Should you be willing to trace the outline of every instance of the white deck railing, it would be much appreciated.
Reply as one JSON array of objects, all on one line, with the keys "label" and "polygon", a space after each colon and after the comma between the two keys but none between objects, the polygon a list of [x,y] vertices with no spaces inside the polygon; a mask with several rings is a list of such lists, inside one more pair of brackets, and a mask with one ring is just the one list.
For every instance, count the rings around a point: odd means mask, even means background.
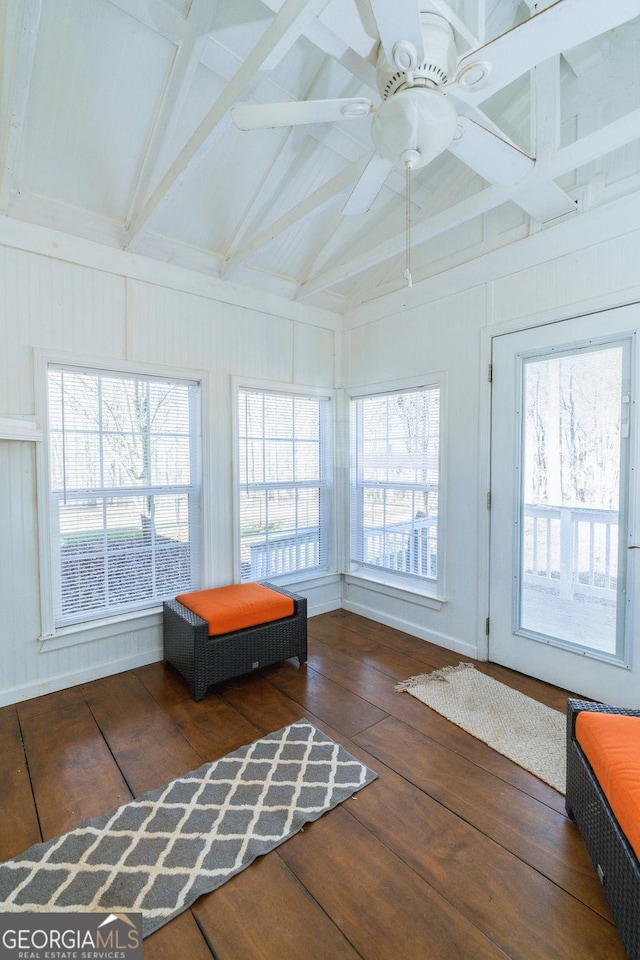
[{"label": "white deck railing", "polygon": [[319,528],[315,527],[294,533],[258,541],[249,544],[250,570],[247,579],[262,579],[298,570],[312,568],[318,566],[320,561],[320,543]]},{"label": "white deck railing", "polygon": [[570,507],[542,506],[526,504],[524,511],[524,536],[523,581],[525,585],[552,585],[563,598],[570,599],[577,593],[610,598],[616,594],[618,574],[618,511]]},{"label": "white deck railing", "polygon": [[[437,577],[437,517],[427,517],[408,522],[366,529],[363,536],[363,563],[433,578]],[[294,571],[318,566],[320,561],[320,546],[319,527],[314,527],[295,533],[255,541],[248,544],[249,560],[243,567],[243,579],[262,579]]]},{"label": "white deck railing", "polygon": [[437,578],[437,517],[421,517],[408,522],[394,524],[376,528],[368,528],[363,531],[363,549],[362,562],[384,568],[433,578]]}]

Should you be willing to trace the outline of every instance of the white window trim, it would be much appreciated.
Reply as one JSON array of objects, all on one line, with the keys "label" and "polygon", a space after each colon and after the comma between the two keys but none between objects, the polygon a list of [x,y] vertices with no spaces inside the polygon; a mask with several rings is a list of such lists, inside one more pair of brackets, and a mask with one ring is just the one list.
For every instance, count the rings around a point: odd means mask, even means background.
[{"label": "white window trim", "polygon": [[239,584],[241,575],[241,552],[239,514],[240,516],[239,491],[240,482],[238,441],[239,431],[238,408],[238,391],[242,388],[282,394],[288,396],[315,397],[328,399],[332,404],[330,421],[332,432],[328,454],[330,459],[328,496],[330,503],[332,521],[328,546],[328,559],[327,566],[316,570],[303,570],[290,574],[278,576],[278,583],[284,586],[301,582],[324,578],[338,573],[336,533],[338,526],[336,494],[337,488],[337,441],[339,426],[337,415],[338,409],[335,389],[288,382],[232,376],[231,381],[233,488],[233,523],[234,581]]},{"label": "white window trim", "polygon": [[[445,528],[447,483],[445,474],[447,435],[446,425],[448,421],[447,408],[448,393],[447,386],[447,371],[430,371],[425,375],[357,386],[349,389],[347,393],[347,416],[348,432],[346,482],[346,514],[343,528],[346,547],[344,572],[345,578],[356,579],[387,588],[392,592],[388,595],[422,597],[437,609],[447,602],[445,578],[446,570],[446,541]],[[432,387],[439,386],[439,447],[438,470],[438,545],[437,552],[438,574],[436,581],[386,572],[384,568],[373,568],[351,560],[351,468],[353,443],[355,438],[351,435],[351,419],[350,415],[351,401],[362,398]]]},{"label": "white window trim", "polygon": [[[203,481],[205,468],[209,462],[209,385],[207,372],[199,369],[176,368],[125,360],[34,349],[34,373],[37,420],[42,427],[43,442],[37,444],[36,461],[36,472],[40,590],[41,633],[38,639],[41,651],[83,643],[90,639],[105,638],[122,634],[124,624],[144,621],[161,610],[157,603],[143,609],[124,613],[120,616],[99,617],[79,623],[56,627],[54,608],[54,572],[52,568],[51,505],[47,377],[49,365],[53,364],[133,375],[166,378],[196,382],[200,385],[200,447],[199,464],[201,484],[200,497],[201,508],[200,529],[204,532],[209,511],[207,486]],[[200,578],[211,566],[210,549],[207,536],[202,536],[200,548]]]}]

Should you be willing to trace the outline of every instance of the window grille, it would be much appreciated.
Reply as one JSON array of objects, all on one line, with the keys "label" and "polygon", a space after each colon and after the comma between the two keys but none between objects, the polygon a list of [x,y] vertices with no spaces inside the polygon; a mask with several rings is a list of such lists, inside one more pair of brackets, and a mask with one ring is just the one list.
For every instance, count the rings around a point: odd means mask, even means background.
[{"label": "window grille", "polygon": [[356,567],[380,569],[392,577],[408,577],[437,582],[438,572],[440,386],[436,384],[416,389],[358,397],[351,400],[351,561]]},{"label": "window grille", "polygon": [[238,489],[240,560],[240,580],[245,581],[327,569],[329,564],[331,528],[330,475],[330,400],[326,397],[300,395],[240,387],[238,393]]},{"label": "window grille", "polygon": [[197,383],[50,364],[48,368],[49,470],[50,483],[54,610],[55,627],[98,619],[154,605],[192,586],[198,565],[200,498],[199,463],[199,387]]}]

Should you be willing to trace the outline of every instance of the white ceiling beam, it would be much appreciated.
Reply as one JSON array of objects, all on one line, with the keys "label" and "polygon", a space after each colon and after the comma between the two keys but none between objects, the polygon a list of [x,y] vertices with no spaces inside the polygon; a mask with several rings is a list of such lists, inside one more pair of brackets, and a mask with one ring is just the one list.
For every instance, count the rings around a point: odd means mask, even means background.
[{"label": "white ceiling beam", "polygon": [[[302,130],[300,126],[292,126],[284,136],[275,155],[265,171],[249,202],[238,219],[229,240],[225,253],[225,258],[231,258],[242,244],[247,232],[258,224],[262,225],[268,220],[269,212],[277,194],[281,192],[286,177],[294,163],[298,166],[305,164],[308,155],[316,148],[318,139],[322,142],[327,132],[336,130],[336,125],[332,123],[307,125]],[[324,83],[328,60],[324,60],[312,81],[308,86],[302,100],[313,100],[326,94]],[[346,152],[341,143],[331,149],[349,160],[357,159],[360,154],[356,146],[349,141],[349,145],[355,149],[355,155],[352,151]],[[253,134],[249,133],[245,138],[248,145]]]},{"label": "white ceiling beam", "polygon": [[348,43],[331,30],[320,20],[315,20],[306,32],[307,38],[326,54],[332,57],[347,70],[369,87],[377,94],[378,90],[376,79],[376,73],[374,65],[353,50]]},{"label": "white ceiling beam", "polygon": [[[323,52],[337,61],[347,70],[377,93],[376,73],[374,65],[354,50],[344,36],[338,34],[335,29],[329,26],[320,18],[316,17],[305,25],[303,32],[306,37]],[[278,12],[282,5],[282,0],[263,0],[264,4],[274,12]],[[375,47],[375,41],[371,40],[372,46]]]},{"label": "white ceiling beam", "polygon": [[174,194],[198,163],[210,150],[220,135],[229,119],[229,111],[261,69],[280,40],[289,33],[302,18],[306,19],[311,5],[317,12],[328,0],[286,0],[253,50],[243,62],[220,96],[180,152],[135,219],[126,229],[126,247],[147,226],[150,219]]},{"label": "white ceiling beam", "polygon": [[[458,35],[468,44],[469,48],[473,49],[480,45],[481,40],[454,11],[450,3],[445,0],[429,0],[428,6],[447,20]],[[420,3],[421,10],[426,9],[427,4],[423,2]]]},{"label": "white ceiling beam", "polygon": [[360,177],[369,158],[363,157],[350,164],[328,181],[297,204],[281,217],[260,232],[245,246],[228,259],[221,272],[221,277],[226,277],[233,271],[271,241],[294,226],[300,224],[310,217],[315,216],[332,203],[354,182]]},{"label": "white ceiling beam", "polygon": [[212,15],[212,7],[211,0],[193,0],[187,20],[187,28],[176,52],[153,128],[131,196],[125,224],[133,223],[140,214],[148,194],[153,175],[164,146],[170,138],[181,115],[207,40],[206,32],[211,23]]},{"label": "white ceiling beam", "polygon": [[538,160],[542,160],[550,156],[558,149],[560,142],[560,56],[555,56],[534,67],[531,78],[531,140],[533,152]]},{"label": "white ceiling beam", "polygon": [[[517,201],[519,191],[527,192],[536,184],[554,180],[612,151],[640,138],[640,113],[639,109],[561,149],[554,155],[537,163],[534,169],[517,184],[510,187],[494,185],[463,201],[435,216],[412,225],[412,239],[415,246],[489,211],[510,200]],[[297,299],[304,299],[354,276],[403,252],[406,234],[402,232],[374,248],[301,284]]]},{"label": "white ceiling beam", "polygon": [[[2,167],[0,171],[0,211],[5,214],[16,188],[16,170],[18,162],[31,81],[41,13],[41,0],[22,0],[20,32],[13,76],[2,78],[5,89],[9,91],[6,115],[3,119],[4,126]],[[7,51],[11,46],[9,38],[4,37],[4,47]],[[9,30],[9,23],[5,21],[5,29]]]}]

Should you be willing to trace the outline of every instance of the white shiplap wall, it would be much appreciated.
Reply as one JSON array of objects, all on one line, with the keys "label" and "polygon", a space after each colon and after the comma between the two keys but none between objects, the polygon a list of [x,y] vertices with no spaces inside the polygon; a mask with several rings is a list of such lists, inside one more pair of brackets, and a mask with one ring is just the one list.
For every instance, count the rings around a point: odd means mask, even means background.
[{"label": "white shiplap wall", "polygon": [[496,334],[585,314],[596,310],[640,301],[640,232],[637,228],[640,200],[637,196],[595,211],[465,264],[387,298],[352,310],[345,318],[345,379],[350,386],[360,388],[404,377],[426,376],[435,371],[446,372],[443,474],[443,508],[445,539],[444,605],[434,607],[409,592],[376,590],[359,578],[346,575],[343,605],[348,609],[471,656],[486,657],[485,618],[488,612],[489,513],[485,502],[490,483],[490,388],[488,379],[491,339]]},{"label": "white shiplap wall", "polygon": [[[204,374],[206,383],[203,423],[205,446],[205,549],[207,582],[216,585],[233,579],[232,478],[232,376],[333,388],[337,325],[334,318],[311,308],[284,306],[279,316],[274,298],[258,298],[233,289],[227,303],[200,278],[194,278],[192,293],[185,272],[163,267],[159,284],[136,278],[156,274],[160,265],[138,263],[109,251],[104,270],[99,268],[100,251],[88,244],[86,259],[76,241],[73,246],[86,266],[61,259],[58,242],[52,242],[53,257],[0,245],[0,416],[31,417],[37,414],[37,356],[43,352],[64,353],[96,363],[123,360]],[[159,613],[113,626],[40,642],[39,561],[35,442],[0,439],[0,706],[156,660],[161,658]],[[300,585],[312,613],[340,606],[340,577],[329,576]],[[35,248],[47,247],[48,233],[31,231],[29,238]]]},{"label": "white shiplap wall", "polygon": [[[404,291],[355,309],[346,316],[343,337],[337,317],[157,263],[0,218],[0,324],[0,416],[35,416],[34,351],[66,352],[95,360],[123,360],[206,373],[205,536],[206,576],[210,583],[226,583],[232,578],[233,533],[229,508],[232,498],[232,376],[324,387],[364,386],[443,372],[446,392],[443,496],[445,547],[444,604],[429,606],[414,595],[381,589],[347,574],[343,587],[343,606],[466,654],[484,656],[487,593],[488,516],[485,503],[488,469],[490,399],[486,373],[491,335],[640,299],[640,280],[636,266],[640,252],[640,199],[636,197],[595,211],[451,269]],[[38,644],[40,631],[35,456],[34,442],[0,439],[0,705],[160,659],[160,619],[157,614],[111,632],[83,633],[80,645],[56,640]],[[341,605],[341,585],[336,575],[301,585],[314,613]],[[340,451],[346,449],[346,421],[342,419]],[[343,517],[338,530],[345,538],[347,528]]]}]

